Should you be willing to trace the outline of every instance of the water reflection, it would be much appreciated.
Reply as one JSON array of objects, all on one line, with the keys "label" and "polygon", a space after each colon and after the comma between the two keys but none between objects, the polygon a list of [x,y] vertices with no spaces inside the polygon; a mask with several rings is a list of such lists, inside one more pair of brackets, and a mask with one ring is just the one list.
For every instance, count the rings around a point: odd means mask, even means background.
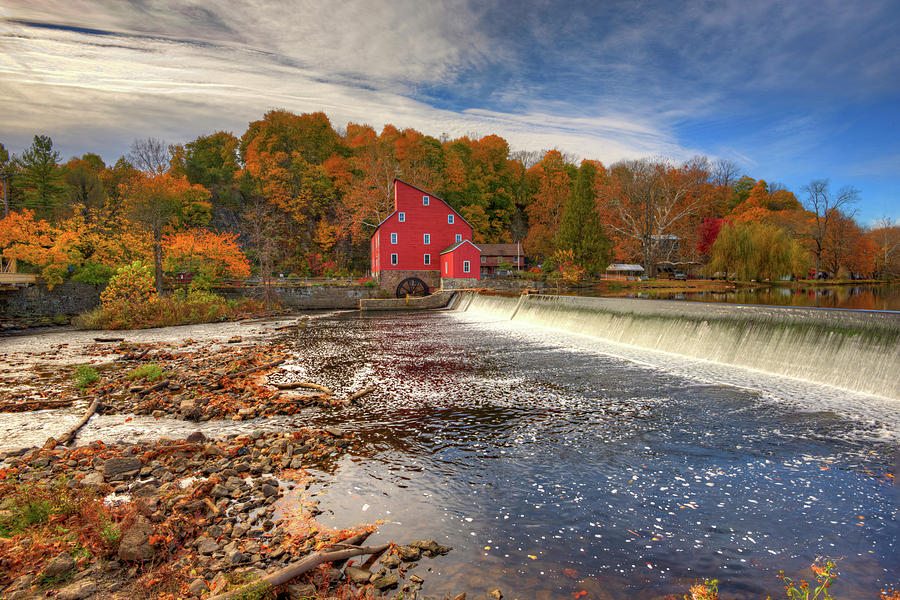
[{"label": "water reflection", "polygon": [[411,315],[345,316],[321,320],[296,335],[298,357],[315,381],[336,389],[377,382],[380,389],[358,406],[308,414],[313,424],[337,424],[357,432],[362,442],[323,476],[332,482],[320,499],[328,521],[338,526],[389,518],[377,536],[407,541],[430,536],[457,549],[448,556],[422,564],[426,592],[437,594],[464,591],[477,594],[498,585],[508,597],[551,598],[586,591],[582,598],[633,598],[683,592],[696,577],[720,577],[728,597],[757,598],[783,593],[775,576],[779,568],[798,573],[820,553],[844,557],[838,590],[846,597],[875,598],[880,587],[899,581],[897,494],[888,477],[896,444],[858,439],[855,424],[828,412],[808,413],[762,400],[757,394],[735,388],[704,384],[609,357],[509,335],[439,313]]},{"label": "water reflection", "polygon": [[723,292],[698,291],[680,292],[667,292],[663,290],[651,290],[626,295],[631,297],[745,304],[753,304],[867,310],[900,311],[900,286],[863,286],[842,285],[840,286],[826,286],[801,289],[789,287],[746,288]]}]

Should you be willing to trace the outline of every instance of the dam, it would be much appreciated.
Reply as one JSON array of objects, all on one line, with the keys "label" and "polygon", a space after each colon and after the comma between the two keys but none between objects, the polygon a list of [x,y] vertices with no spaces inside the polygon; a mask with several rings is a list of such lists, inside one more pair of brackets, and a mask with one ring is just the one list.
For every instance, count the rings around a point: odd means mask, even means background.
[{"label": "dam", "polygon": [[856,310],[836,310],[740,305],[730,305],[654,300],[545,295],[524,295],[515,297],[468,292],[460,294],[450,302],[452,310],[592,337],[647,350],[653,350],[835,387],[900,401],[900,313]]}]

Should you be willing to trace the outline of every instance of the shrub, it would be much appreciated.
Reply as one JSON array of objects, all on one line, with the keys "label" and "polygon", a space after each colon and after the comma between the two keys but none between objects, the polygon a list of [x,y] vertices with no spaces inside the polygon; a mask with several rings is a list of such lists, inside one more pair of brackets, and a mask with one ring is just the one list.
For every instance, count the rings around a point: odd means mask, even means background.
[{"label": "shrub", "polygon": [[153,363],[140,366],[128,372],[127,376],[129,380],[144,379],[148,381],[153,381],[162,377],[164,373],[159,365]]},{"label": "shrub", "polygon": [[77,281],[94,285],[102,285],[108,283],[115,272],[113,268],[104,264],[93,262],[87,262],[79,268],[72,278],[73,281]]},{"label": "shrub", "polygon": [[101,295],[101,301],[104,308],[119,306],[140,304],[148,302],[156,296],[153,273],[149,267],[144,265],[139,260],[129,265],[119,268],[114,276],[110,279],[109,284]]},{"label": "shrub", "polygon": [[78,389],[83,391],[86,388],[100,379],[99,375],[95,369],[89,365],[80,365],[76,367],[75,374],[75,384]]}]

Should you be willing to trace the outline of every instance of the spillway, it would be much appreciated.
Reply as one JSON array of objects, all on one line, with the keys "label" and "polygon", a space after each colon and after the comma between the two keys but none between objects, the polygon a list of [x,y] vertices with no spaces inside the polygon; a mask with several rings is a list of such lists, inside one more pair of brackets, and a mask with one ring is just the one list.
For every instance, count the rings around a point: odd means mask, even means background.
[{"label": "spillway", "polygon": [[900,313],[871,311],[813,309],[766,306],[728,305],[653,300],[544,295],[524,295],[515,297],[467,292],[458,295],[451,304],[452,309],[594,337],[645,349],[655,350],[820,383],[900,401]]}]

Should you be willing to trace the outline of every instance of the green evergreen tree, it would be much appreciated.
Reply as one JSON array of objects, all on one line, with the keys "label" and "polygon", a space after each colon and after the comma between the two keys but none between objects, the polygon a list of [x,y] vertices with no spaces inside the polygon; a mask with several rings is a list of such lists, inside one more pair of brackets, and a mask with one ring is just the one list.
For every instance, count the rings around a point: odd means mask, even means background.
[{"label": "green evergreen tree", "polygon": [[567,201],[558,233],[556,237],[556,249],[561,250],[572,250],[575,262],[584,268],[588,276],[595,276],[603,272],[609,262],[611,244],[603,230],[602,222],[596,208],[594,185],[597,175],[597,168],[592,162],[584,161],[578,169],[574,186]]},{"label": "green evergreen tree", "polygon": [[66,195],[66,187],[63,183],[63,173],[59,166],[59,153],[53,150],[52,140],[47,136],[35,135],[31,146],[18,158],[20,169],[15,184],[21,191],[24,207],[35,210],[40,216],[49,216],[53,209],[61,205]]}]

